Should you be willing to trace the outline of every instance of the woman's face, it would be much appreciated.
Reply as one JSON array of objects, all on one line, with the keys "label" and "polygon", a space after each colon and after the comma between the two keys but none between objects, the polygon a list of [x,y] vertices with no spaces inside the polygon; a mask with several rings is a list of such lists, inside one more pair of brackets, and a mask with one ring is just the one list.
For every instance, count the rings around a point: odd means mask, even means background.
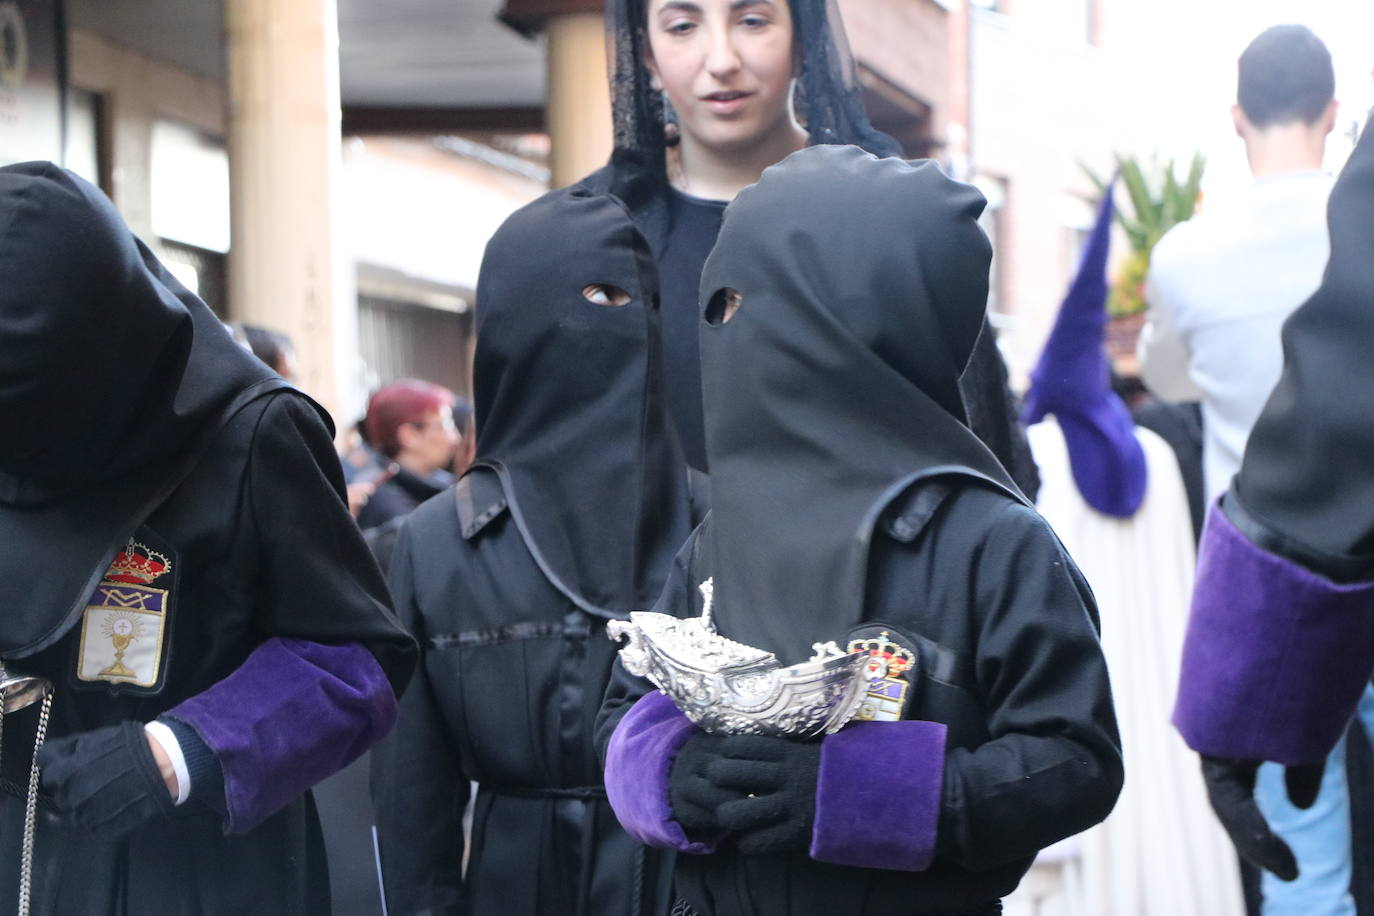
[{"label": "woman's face", "polygon": [[646,61],[657,87],[664,91],[677,113],[684,137],[716,151],[726,153],[764,141],[776,131],[791,130],[791,86],[794,69],[792,19],[787,0],[648,0],[647,27],[651,57]]}]

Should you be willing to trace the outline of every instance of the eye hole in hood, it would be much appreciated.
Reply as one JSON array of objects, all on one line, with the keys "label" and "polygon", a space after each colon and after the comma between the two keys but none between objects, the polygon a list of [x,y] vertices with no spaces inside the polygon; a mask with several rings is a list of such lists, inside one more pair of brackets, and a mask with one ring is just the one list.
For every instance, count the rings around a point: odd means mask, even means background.
[{"label": "eye hole in hood", "polygon": [[737,313],[743,302],[743,296],[739,291],[731,287],[722,287],[713,294],[708,303],[705,312],[705,319],[708,325],[719,327],[730,321]]},{"label": "eye hole in hood", "polygon": [[594,304],[609,308],[618,308],[628,304],[632,298],[628,292],[616,285],[604,283],[592,283],[583,288],[582,294],[586,300]]}]

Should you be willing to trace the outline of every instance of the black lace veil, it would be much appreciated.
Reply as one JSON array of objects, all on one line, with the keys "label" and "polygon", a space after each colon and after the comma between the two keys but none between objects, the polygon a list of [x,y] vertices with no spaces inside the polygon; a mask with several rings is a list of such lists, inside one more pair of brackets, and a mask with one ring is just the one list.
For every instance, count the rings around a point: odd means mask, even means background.
[{"label": "black lace veil", "polygon": [[[653,89],[645,62],[649,45],[646,30],[647,0],[608,0],[606,7],[608,70],[610,75],[614,140],[615,187],[638,202],[667,188],[665,126],[673,117],[661,93]],[[854,144],[881,157],[902,155],[897,141],[873,128],[865,114],[860,83],[834,0],[789,0],[801,67],[794,91],[795,109],[813,144]]]}]

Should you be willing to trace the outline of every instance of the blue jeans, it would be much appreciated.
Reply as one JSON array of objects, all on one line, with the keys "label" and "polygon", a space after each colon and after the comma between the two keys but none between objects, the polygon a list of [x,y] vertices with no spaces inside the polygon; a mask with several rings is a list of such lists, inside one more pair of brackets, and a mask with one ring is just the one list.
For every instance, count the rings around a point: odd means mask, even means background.
[{"label": "blue jeans", "polygon": [[[1292,848],[1301,872],[1295,882],[1284,882],[1268,872],[1262,872],[1261,883],[1264,916],[1355,916],[1356,910],[1350,891],[1352,863],[1349,796],[1345,763],[1345,742],[1344,737],[1328,758],[1318,798],[1312,807],[1304,811],[1293,807],[1286,797],[1283,766],[1266,763],[1260,767],[1255,796],[1271,826]],[[1374,736],[1374,687],[1367,687],[1357,710],[1357,718],[1363,725],[1367,734]]]}]

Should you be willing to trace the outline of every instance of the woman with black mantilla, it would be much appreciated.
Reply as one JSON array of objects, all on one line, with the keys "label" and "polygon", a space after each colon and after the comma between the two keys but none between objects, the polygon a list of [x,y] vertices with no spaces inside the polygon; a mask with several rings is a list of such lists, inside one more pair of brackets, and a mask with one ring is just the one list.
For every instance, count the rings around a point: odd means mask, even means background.
[{"label": "woman with black mantilla", "polygon": [[[592,732],[616,652],[605,625],[653,602],[689,526],[685,479],[658,392],[657,278],[650,251],[622,205],[612,197],[574,190],[547,196],[508,219],[489,245],[479,280],[474,380],[477,426],[477,458],[455,487],[421,505],[401,527],[389,577],[399,614],[422,644],[417,681],[403,699],[396,733],[373,753],[373,777],[384,882],[390,913],[474,913],[648,916],[667,912],[670,855],[642,847],[620,828],[605,799]],[[477,783],[468,867],[463,870],[463,816],[471,780]]]},{"label": "woman with black mantilla", "polygon": [[[608,797],[626,829],[649,845],[678,850],[675,882],[683,911],[708,916],[996,914],[1039,850],[1106,817],[1122,785],[1120,749],[1091,593],[1071,560],[992,455],[965,426],[958,379],[984,318],[990,250],[975,220],[984,203],[978,191],[945,178],[932,164],[874,159],[856,148],[804,149],[768,171],[732,203],[701,281],[706,320],[701,327],[707,452],[713,471],[714,507],[679,554],[658,609],[680,617],[700,616],[712,582],[712,617],[721,635],[797,664],[827,639],[874,657],[866,718],[816,742],[752,735],[715,736],[701,731],[663,694],[617,665],[598,727]],[[769,230],[786,216],[794,226],[785,235]]]},{"label": "woman with black mantilla", "polygon": [[[614,150],[610,164],[581,181],[581,188],[614,194],[626,204],[649,243],[661,270],[664,396],[689,466],[693,469],[693,501],[699,515],[708,503],[697,332],[697,289],[702,265],[715,240],[724,206],[766,168],[805,145],[855,144],[879,156],[901,155],[897,143],[871,126],[864,111],[860,88],[835,0],[608,0],[606,16],[611,55]],[[1028,493],[1036,488],[1035,469],[1010,403],[1006,374],[990,328],[983,330],[963,386],[973,428]]]}]

